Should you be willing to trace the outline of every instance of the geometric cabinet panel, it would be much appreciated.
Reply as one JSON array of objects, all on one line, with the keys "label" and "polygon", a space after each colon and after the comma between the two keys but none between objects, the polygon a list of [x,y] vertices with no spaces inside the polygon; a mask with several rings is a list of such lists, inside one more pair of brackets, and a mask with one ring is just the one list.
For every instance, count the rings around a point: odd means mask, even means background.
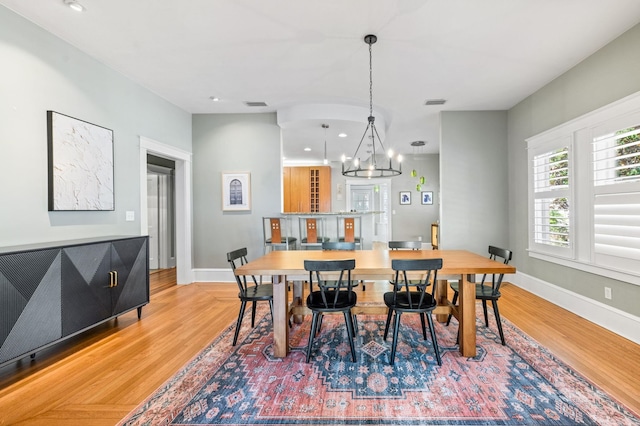
[{"label": "geometric cabinet panel", "polygon": [[110,260],[110,242],[99,243],[79,246],[65,247],[62,251],[62,331],[64,337],[84,329],[111,316],[111,306],[109,282]]},{"label": "geometric cabinet panel", "polygon": [[53,342],[61,337],[61,321],[60,302],[61,294],[60,249],[48,249],[50,250],[30,251],[0,256],[0,363],[10,359],[29,354],[35,349]]}]

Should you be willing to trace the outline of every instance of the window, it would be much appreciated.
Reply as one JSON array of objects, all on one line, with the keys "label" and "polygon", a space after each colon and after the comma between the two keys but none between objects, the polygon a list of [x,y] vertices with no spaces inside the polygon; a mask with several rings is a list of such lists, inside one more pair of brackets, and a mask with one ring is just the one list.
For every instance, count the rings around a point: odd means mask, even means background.
[{"label": "window", "polygon": [[593,249],[594,263],[618,269],[628,269],[640,271],[640,122],[640,118],[631,116],[630,120],[638,120],[634,125],[607,132],[601,134],[601,126],[595,129],[592,141],[593,199],[593,234],[594,240]]},{"label": "window", "polygon": [[527,140],[529,164],[529,254],[534,257],[618,279],[640,284],[640,94],[636,94],[541,134]]}]

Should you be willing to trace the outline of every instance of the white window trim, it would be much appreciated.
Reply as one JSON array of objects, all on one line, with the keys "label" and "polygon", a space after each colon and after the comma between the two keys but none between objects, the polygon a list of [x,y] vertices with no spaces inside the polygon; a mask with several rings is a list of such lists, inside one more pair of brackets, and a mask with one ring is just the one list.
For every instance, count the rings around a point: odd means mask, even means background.
[{"label": "white window trim", "polygon": [[[594,192],[592,182],[594,173],[581,165],[591,161],[591,144],[593,131],[602,126],[615,126],[617,122],[627,120],[631,116],[640,116],[640,91],[629,96],[527,139],[528,158],[529,202],[529,214],[528,252],[531,257],[638,285],[640,285],[640,273],[621,270],[611,267],[594,264],[593,241],[593,202]],[[570,174],[571,202],[570,206],[571,234],[571,251],[554,252],[546,247],[540,248],[534,243],[532,230],[533,224],[533,206],[534,200],[531,157],[533,152],[540,152],[550,146],[559,146],[559,141],[570,137],[571,143],[577,145],[570,145],[570,164],[582,166],[573,168]],[[589,144],[589,149],[584,149],[584,143]],[[583,210],[589,204],[589,213]],[[580,149],[574,149],[579,144]]]}]

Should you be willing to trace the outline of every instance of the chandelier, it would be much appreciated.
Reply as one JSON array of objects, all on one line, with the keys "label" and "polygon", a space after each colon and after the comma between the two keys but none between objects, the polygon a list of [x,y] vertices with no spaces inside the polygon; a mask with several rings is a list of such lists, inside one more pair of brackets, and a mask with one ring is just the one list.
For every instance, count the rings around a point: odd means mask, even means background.
[{"label": "chandelier", "polygon": [[[388,168],[385,160],[383,164],[378,164],[377,159],[377,155],[385,155],[385,149],[384,145],[378,134],[375,124],[375,117],[373,116],[372,87],[372,46],[377,40],[377,36],[373,35],[365,35],[364,40],[369,46],[369,78],[370,82],[369,91],[369,103],[370,107],[368,120],[368,124],[353,156],[350,165],[346,165],[347,160],[345,155],[342,156],[342,175],[350,177],[356,177],[369,178],[398,176],[402,173],[401,164],[402,158],[399,154],[396,158],[397,168],[393,166],[394,154],[392,150],[388,150],[386,153],[388,160]],[[368,164],[363,165],[358,155],[361,147],[365,138],[370,139],[371,151],[366,152],[371,155],[368,160]]]}]

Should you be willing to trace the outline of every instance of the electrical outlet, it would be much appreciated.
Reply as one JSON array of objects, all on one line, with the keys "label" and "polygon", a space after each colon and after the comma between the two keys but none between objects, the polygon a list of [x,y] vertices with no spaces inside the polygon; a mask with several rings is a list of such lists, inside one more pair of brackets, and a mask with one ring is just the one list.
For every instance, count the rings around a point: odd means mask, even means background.
[{"label": "electrical outlet", "polygon": [[611,298],[612,300],[612,293],[611,288],[607,287],[604,288],[605,292],[605,298],[610,300]]}]

